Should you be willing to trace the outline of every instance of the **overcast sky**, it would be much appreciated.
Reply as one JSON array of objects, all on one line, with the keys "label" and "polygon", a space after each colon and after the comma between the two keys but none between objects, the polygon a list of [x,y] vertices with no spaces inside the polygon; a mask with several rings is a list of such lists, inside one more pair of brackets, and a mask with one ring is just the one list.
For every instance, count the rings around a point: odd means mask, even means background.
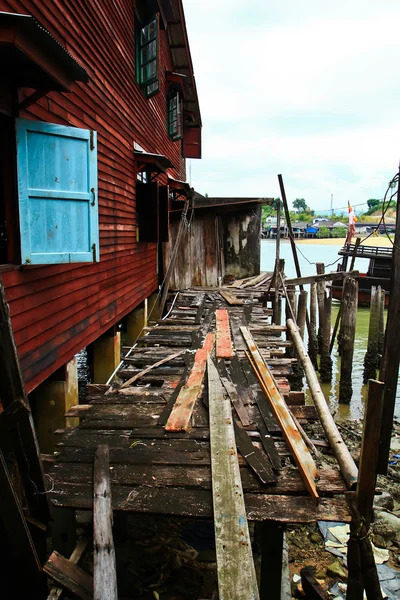
[{"label": "overcast sky", "polygon": [[277,175],[282,172],[289,201],[303,196],[312,208],[329,209],[332,192],[335,207],[364,202],[369,198],[382,198],[389,180],[397,171],[400,158],[400,0],[183,0],[203,123],[203,159],[191,161],[191,184],[201,193],[211,196],[242,196],[275,197],[280,196]]}]

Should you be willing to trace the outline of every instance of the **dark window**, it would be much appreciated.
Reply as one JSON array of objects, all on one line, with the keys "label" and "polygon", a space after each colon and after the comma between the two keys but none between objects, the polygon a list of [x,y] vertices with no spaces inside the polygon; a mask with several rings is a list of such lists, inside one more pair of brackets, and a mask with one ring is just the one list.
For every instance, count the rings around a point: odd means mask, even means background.
[{"label": "dark window", "polygon": [[182,119],[182,105],[180,97],[179,92],[176,92],[168,101],[168,133],[172,140],[176,141],[182,139],[183,126]]},{"label": "dark window", "polygon": [[136,69],[137,81],[147,97],[151,97],[159,91],[159,67],[158,63],[159,51],[159,17],[157,15],[144,26],[137,29],[136,37],[137,41],[137,62]]},{"label": "dark window", "polygon": [[157,181],[147,182],[138,179],[136,183],[136,206],[137,228],[136,238],[138,242],[169,242],[169,190],[168,186],[161,186]]}]

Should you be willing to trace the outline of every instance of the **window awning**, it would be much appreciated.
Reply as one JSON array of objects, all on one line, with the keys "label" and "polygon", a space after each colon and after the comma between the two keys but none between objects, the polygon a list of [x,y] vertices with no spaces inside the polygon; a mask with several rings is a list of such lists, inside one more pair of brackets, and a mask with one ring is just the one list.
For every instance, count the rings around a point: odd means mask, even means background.
[{"label": "window awning", "polygon": [[169,176],[168,177],[168,183],[170,190],[174,191],[180,194],[187,196],[190,191],[190,185],[186,182],[179,180],[177,180]]},{"label": "window awning", "polygon": [[165,155],[150,153],[138,150],[134,150],[134,157],[137,162],[139,167],[137,172],[146,171],[161,172],[165,173],[168,168],[173,168],[173,164]]},{"label": "window awning", "polygon": [[24,87],[36,89],[45,89],[49,91],[71,91],[73,82],[78,81],[87,83],[89,78],[85,70],[66,50],[59,42],[30,15],[0,12],[0,61],[2,65],[2,81],[15,87]]},{"label": "window awning", "polygon": [[187,76],[183,74],[170,71],[166,70],[166,78],[168,85],[181,92],[183,98],[186,98]]}]

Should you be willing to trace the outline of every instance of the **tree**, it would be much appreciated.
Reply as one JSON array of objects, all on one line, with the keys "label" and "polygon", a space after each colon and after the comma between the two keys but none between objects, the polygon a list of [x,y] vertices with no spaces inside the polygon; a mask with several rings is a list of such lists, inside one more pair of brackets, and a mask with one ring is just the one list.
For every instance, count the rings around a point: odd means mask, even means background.
[{"label": "tree", "polygon": [[369,210],[372,210],[379,205],[381,201],[378,199],[369,199],[367,202],[367,203]]},{"label": "tree", "polygon": [[329,229],[325,226],[321,226],[323,227],[320,227],[316,235],[317,238],[328,238],[330,237],[330,233]]},{"label": "tree", "polygon": [[299,212],[305,212],[307,209],[308,208],[306,202],[304,198],[296,198],[296,199],[293,203],[293,207]]}]

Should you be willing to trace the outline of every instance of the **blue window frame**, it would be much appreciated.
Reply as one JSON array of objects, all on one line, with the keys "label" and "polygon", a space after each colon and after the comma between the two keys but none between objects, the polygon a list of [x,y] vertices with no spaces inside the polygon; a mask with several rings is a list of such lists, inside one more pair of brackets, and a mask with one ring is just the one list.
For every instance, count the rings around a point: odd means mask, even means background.
[{"label": "blue window frame", "polygon": [[21,264],[42,264],[88,262],[95,262],[99,260],[99,242],[97,180],[97,139],[96,132],[72,127],[20,119],[16,119],[17,162],[21,251]]}]

